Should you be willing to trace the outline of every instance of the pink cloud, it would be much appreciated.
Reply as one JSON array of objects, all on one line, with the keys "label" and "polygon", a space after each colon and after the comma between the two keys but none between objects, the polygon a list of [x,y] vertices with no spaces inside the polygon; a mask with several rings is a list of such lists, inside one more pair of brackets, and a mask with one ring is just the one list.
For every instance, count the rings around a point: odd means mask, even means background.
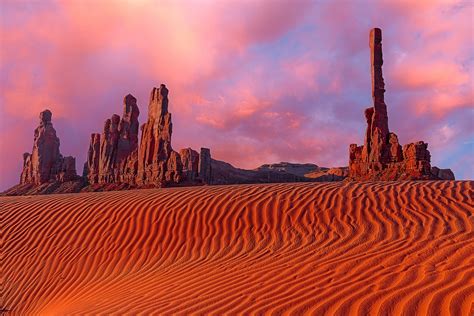
[{"label": "pink cloud", "polygon": [[420,115],[431,114],[439,118],[454,110],[471,107],[473,103],[472,76],[467,69],[463,69],[462,65],[458,64],[447,59],[425,60],[420,56],[399,60],[393,67],[390,79],[394,80],[393,88],[399,92],[411,93],[412,95],[406,102],[410,103],[416,115]]},{"label": "pink cloud", "polygon": [[395,67],[395,71],[392,78],[395,79],[395,83],[401,88],[414,89],[422,89],[429,88],[443,90],[445,91],[460,85],[465,85],[469,83],[470,78],[469,74],[462,69],[461,65],[444,60],[438,61],[431,61],[428,63],[419,63],[421,59],[420,57],[415,60],[404,60],[398,63]]}]

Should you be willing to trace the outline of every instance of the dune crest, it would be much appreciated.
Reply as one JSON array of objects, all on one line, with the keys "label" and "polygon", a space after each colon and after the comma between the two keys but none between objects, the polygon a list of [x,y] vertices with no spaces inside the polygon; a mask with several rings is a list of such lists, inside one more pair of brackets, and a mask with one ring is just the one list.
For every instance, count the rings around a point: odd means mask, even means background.
[{"label": "dune crest", "polygon": [[0,212],[2,223],[2,308],[13,315],[114,314],[218,314],[257,313],[335,315],[417,314],[422,315],[470,315],[474,298],[474,230],[473,181],[423,181],[419,182],[358,183],[339,182],[195,187],[0,198]]}]

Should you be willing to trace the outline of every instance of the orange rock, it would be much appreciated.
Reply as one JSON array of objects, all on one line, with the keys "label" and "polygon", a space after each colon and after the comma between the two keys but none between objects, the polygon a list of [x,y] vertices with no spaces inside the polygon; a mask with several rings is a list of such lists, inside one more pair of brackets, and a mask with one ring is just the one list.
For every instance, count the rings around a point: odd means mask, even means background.
[{"label": "orange rock", "polygon": [[23,158],[23,169],[20,178],[20,184],[33,184],[37,185],[53,181],[61,182],[75,180],[77,177],[75,166],[75,158],[69,156],[64,158],[59,151],[60,141],[58,137],[51,121],[52,117],[51,111],[45,110],[39,114],[40,122],[39,126],[35,129],[34,136],[34,141],[32,153],[24,153]]},{"label": "orange rock", "polygon": [[172,126],[171,115],[168,111],[168,90],[164,84],[160,84],[160,88],[153,88],[150,97],[148,119],[146,123],[141,126],[142,134],[140,146],[138,154],[138,163],[137,184],[142,185],[169,183],[178,183],[181,178],[182,166],[179,154],[173,151],[171,144]]},{"label": "orange rock", "polygon": [[85,164],[83,174],[87,179],[90,184],[98,183],[102,184],[109,183],[135,183],[138,166],[138,133],[139,121],[138,123],[139,110],[134,97],[130,93],[124,98],[123,115],[121,119],[118,114],[113,114],[111,118],[105,121],[102,135],[93,133],[91,136],[87,162]]},{"label": "orange rock", "polygon": [[[382,33],[380,29],[376,28],[371,30],[369,44],[371,52],[371,69],[373,106],[365,110],[365,115],[367,123],[365,142],[363,146],[351,144],[349,150],[349,178],[355,180],[384,180],[415,179],[440,179],[439,175],[432,172],[430,164],[430,154],[427,148],[428,144],[422,141],[400,146],[397,135],[389,131],[387,109],[384,99],[385,87],[382,72],[383,57],[382,52]],[[446,173],[445,177],[450,178],[450,174]]]}]

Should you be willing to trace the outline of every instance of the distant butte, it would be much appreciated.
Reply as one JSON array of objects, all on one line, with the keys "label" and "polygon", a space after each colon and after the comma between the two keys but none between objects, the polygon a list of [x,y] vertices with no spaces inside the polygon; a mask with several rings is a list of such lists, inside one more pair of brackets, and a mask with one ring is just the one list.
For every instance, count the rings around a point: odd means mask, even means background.
[{"label": "distant butte", "polygon": [[366,109],[365,114],[367,126],[364,145],[351,144],[349,150],[349,179],[356,180],[418,180],[439,179],[454,180],[454,175],[450,169],[430,168],[430,154],[427,143],[420,141],[401,146],[395,133],[389,131],[388,122],[387,107],[384,101],[385,86],[382,71],[383,60],[382,51],[382,30],[374,27],[370,32],[369,42],[370,50],[372,92],[373,106]]}]

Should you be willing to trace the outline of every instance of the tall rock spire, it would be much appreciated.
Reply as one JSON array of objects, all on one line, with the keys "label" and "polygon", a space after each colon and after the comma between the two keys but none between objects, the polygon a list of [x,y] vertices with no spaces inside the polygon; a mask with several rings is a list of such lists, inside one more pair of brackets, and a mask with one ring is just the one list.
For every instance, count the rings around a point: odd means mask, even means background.
[{"label": "tall rock spire", "polygon": [[57,181],[62,182],[76,179],[75,158],[70,156],[64,158],[59,151],[60,142],[52,123],[52,112],[49,110],[45,110],[39,114],[40,123],[34,132],[34,140],[33,149],[31,154],[27,153],[23,154],[23,170],[20,179],[20,184],[32,183],[37,185],[51,181]]},{"label": "tall rock spire", "polygon": [[349,154],[349,177],[353,179],[366,180],[370,180],[423,179],[432,178],[430,163],[430,154],[427,148],[427,144],[423,142],[418,142],[406,145],[402,148],[399,144],[397,134],[389,132],[388,122],[387,107],[384,101],[385,86],[382,71],[383,60],[382,49],[382,32],[380,28],[375,28],[370,31],[369,42],[373,106],[365,110],[365,116],[367,124],[364,146],[350,145]]},{"label": "tall rock spire", "polygon": [[142,134],[138,158],[138,170],[137,183],[141,185],[159,185],[167,183],[177,183],[181,180],[182,174],[182,165],[180,157],[178,153],[173,151],[171,144],[172,128],[171,115],[168,111],[168,90],[164,84],[161,84],[159,88],[153,88],[150,95],[148,119],[146,123],[141,126]]},{"label": "tall rock spire", "polygon": [[383,61],[382,44],[382,32],[380,28],[375,28],[370,31],[369,45],[371,54],[371,71],[372,93],[374,113],[378,118],[374,121],[378,124],[372,127],[380,128],[383,137],[389,133],[388,125],[387,108],[384,102],[385,87],[382,70]]},{"label": "tall rock spire", "polygon": [[130,153],[138,149],[138,134],[139,126],[138,117],[140,113],[138,107],[136,103],[137,102],[136,98],[129,94],[124,97],[123,106],[124,104],[122,119],[120,120],[119,127],[120,134],[118,142],[117,157],[117,162],[122,163],[128,157]]},{"label": "tall rock spire", "polygon": [[373,106],[365,110],[365,114],[368,126],[367,127],[365,143],[365,149],[363,153],[364,160],[372,162],[387,161],[387,149],[385,145],[388,138],[389,131],[388,124],[387,108],[384,99],[385,88],[382,70],[383,61],[382,48],[382,33],[379,28],[375,28],[370,31],[369,42],[371,58],[370,57],[372,92]]},{"label": "tall rock spire", "polygon": [[134,184],[138,168],[138,137],[139,123],[138,119],[140,112],[138,107],[136,98],[130,94],[124,97],[123,106],[123,114],[119,124],[119,133],[120,133],[117,146],[117,153],[116,162],[118,173],[117,181]]}]

